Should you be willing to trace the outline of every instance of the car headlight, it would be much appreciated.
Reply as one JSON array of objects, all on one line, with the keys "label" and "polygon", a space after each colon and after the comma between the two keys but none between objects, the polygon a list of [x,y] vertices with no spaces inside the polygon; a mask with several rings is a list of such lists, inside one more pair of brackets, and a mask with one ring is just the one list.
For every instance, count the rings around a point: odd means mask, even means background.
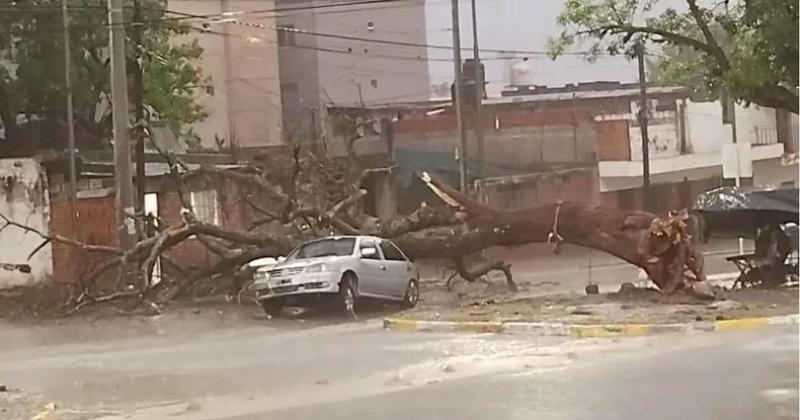
[{"label": "car headlight", "polygon": [[254,280],[267,280],[269,277],[269,273],[265,271],[256,271],[254,274]]},{"label": "car headlight", "polygon": [[306,270],[307,273],[317,273],[327,271],[327,268],[325,264],[315,264],[307,267]]}]

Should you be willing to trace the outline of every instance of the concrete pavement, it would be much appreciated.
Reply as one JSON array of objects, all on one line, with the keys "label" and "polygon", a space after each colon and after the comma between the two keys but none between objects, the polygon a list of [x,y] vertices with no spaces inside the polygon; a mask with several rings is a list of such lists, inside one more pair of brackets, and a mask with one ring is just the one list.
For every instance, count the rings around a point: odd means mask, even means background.
[{"label": "concrete pavement", "polygon": [[[14,342],[4,341],[0,370],[0,383],[53,397],[59,404],[59,419],[313,419],[378,418],[385,419],[487,418],[588,419],[779,419],[783,410],[796,417],[797,369],[797,334],[794,328],[773,328],[759,331],[613,339],[585,339],[436,334],[395,334],[380,330],[380,319],[337,325],[321,319],[302,323],[259,319],[254,315],[231,324],[213,324],[201,316],[164,323],[164,319],[153,321],[166,327],[148,328],[146,319],[122,319],[98,326],[87,336],[61,336],[42,345],[38,338],[0,332],[0,336],[12,337]],[[36,335],[58,337],[57,327],[43,327]],[[122,334],[137,328],[141,332]]]},{"label": "concrete pavement", "polygon": [[[728,335],[704,335],[633,342],[619,348],[574,354],[575,363],[550,369],[535,369],[441,382],[418,388],[366,398],[268,413],[270,418],[292,420],[371,418],[398,419],[472,419],[603,420],[607,419],[636,420],[642,419],[663,420],[749,420],[798,419],[797,336],[795,331],[783,329],[757,333],[732,333]],[[258,414],[226,418],[230,420],[247,420],[267,417]]]}]

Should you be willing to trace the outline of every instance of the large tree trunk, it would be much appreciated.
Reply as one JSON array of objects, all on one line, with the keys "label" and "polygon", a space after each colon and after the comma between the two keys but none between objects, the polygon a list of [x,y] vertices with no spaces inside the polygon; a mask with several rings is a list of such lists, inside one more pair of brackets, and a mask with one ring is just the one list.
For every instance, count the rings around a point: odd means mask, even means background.
[{"label": "large tree trunk", "polygon": [[685,268],[691,270],[698,280],[703,280],[702,255],[695,249],[687,233],[683,215],[675,215],[667,219],[660,219],[651,213],[602,207],[591,207],[569,202],[550,204],[520,210],[504,211],[486,207],[435,179],[427,178],[428,185],[450,205],[459,208],[465,223],[456,226],[432,228],[419,231],[410,231],[394,238],[408,254],[418,258],[457,258],[494,246],[512,247],[532,243],[553,242],[556,252],[561,241],[604,251],[645,270],[662,290],[672,291],[683,285]]}]

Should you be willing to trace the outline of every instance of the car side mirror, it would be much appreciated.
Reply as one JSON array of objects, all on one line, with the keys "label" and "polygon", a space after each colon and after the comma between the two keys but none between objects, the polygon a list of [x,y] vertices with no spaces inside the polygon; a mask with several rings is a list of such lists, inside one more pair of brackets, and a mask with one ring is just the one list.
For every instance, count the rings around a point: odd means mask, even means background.
[{"label": "car side mirror", "polygon": [[360,250],[360,255],[365,258],[369,258],[373,257],[377,255],[377,250],[374,248],[368,247],[370,248],[364,248]]},{"label": "car side mirror", "polygon": [[276,259],[278,260],[276,261],[280,263],[285,261],[286,259],[286,257],[284,256],[280,256]]}]

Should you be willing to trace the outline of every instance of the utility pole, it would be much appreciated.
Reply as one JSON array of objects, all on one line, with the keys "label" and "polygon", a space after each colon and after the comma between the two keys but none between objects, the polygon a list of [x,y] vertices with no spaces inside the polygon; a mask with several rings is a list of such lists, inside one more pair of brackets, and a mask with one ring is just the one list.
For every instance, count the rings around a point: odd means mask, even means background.
[{"label": "utility pole", "polygon": [[641,140],[643,169],[643,179],[642,196],[644,209],[648,209],[650,197],[650,173],[649,150],[648,123],[648,108],[646,85],[646,80],[644,60],[645,56],[644,44],[640,41],[636,47],[637,51],[640,97],[640,104],[638,114],[638,121],[640,125],[642,139]]},{"label": "utility pole", "polygon": [[453,99],[460,142],[458,150],[460,181],[460,188],[461,192],[466,193],[468,189],[467,185],[468,181],[467,164],[467,148],[466,133],[464,125],[462,112],[463,108],[461,93],[462,82],[460,29],[459,0],[451,0],[452,15],[453,39],[454,80]]},{"label": "utility pole", "polygon": [[68,135],[69,163],[70,200],[73,228],[73,234],[77,226],[77,208],[76,204],[77,196],[76,184],[77,180],[75,135],[74,130],[74,114],[72,93],[71,70],[71,54],[69,32],[69,20],[67,0],[62,0],[61,5],[63,29],[64,55],[64,71],[66,94],[66,118]]},{"label": "utility pole", "polygon": [[111,59],[111,96],[113,119],[112,123],[114,144],[113,145],[115,170],[116,192],[115,202],[117,213],[117,225],[120,247],[124,252],[132,247],[135,230],[135,223],[127,214],[134,214],[133,195],[133,188],[131,172],[131,154],[129,140],[129,113],[127,87],[125,47],[125,32],[122,0],[108,0],[109,44]]},{"label": "utility pole", "polygon": [[[144,203],[146,191],[145,155],[144,104],[143,97],[142,38],[143,27],[142,27],[141,4],[141,0],[133,0],[133,29],[132,40],[134,44],[134,73],[133,77],[134,91],[133,95],[135,119],[135,128],[134,132],[136,140],[135,158],[136,164],[136,198],[135,202],[136,208],[136,213],[145,216],[144,211]],[[137,228],[138,237],[140,240],[145,238],[146,234],[144,227],[143,219],[138,219]]]},{"label": "utility pole", "polygon": [[[742,172],[740,155],[741,151],[738,142],[735,108],[735,101],[728,91],[724,90],[720,98],[723,110],[723,124],[730,124],[731,128],[731,137],[733,145],[735,149],[736,166],[735,181],[735,185],[737,188],[741,186],[741,172]],[[744,241],[742,237],[738,237],[739,254],[742,255],[744,252]]]},{"label": "utility pole", "polygon": [[478,30],[477,21],[476,0],[472,0],[471,4],[473,41],[474,75],[475,83],[475,123],[474,130],[478,151],[478,177],[483,178],[484,144],[483,122],[482,115],[482,104],[484,84],[481,82],[484,76],[481,65],[479,50]]}]

